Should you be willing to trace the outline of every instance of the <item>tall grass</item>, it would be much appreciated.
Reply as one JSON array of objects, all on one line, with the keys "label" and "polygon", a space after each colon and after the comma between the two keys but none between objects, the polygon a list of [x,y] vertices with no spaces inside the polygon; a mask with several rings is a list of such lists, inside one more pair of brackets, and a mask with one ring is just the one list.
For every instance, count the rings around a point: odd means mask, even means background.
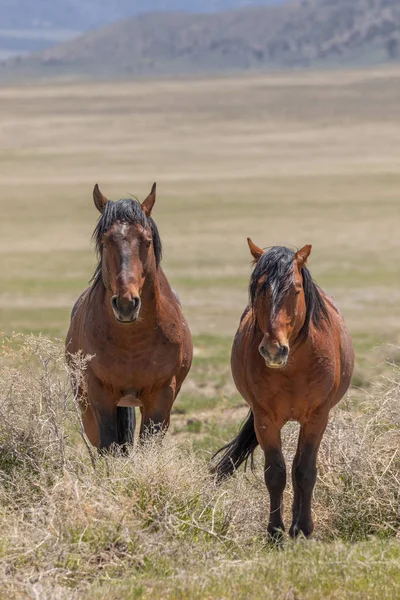
[{"label": "tall grass", "polygon": [[[232,597],[232,581],[237,581],[237,597],[249,597],[249,589],[260,590],[253,597],[286,597],[271,592],[285,589],[277,574],[287,578],[287,584],[311,563],[312,556],[322,564],[329,552],[314,542],[297,545],[287,540],[280,559],[266,541],[267,496],[263,481],[260,456],[255,476],[241,472],[219,487],[210,474],[205,455],[168,435],[163,442],[155,438],[133,449],[128,457],[93,458],[82,438],[81,425],[61,345],[42,337],[27,336],[3,341],[0,374],[0,598],[130,598],[151,596],[151,589],[157,598]],[[365,541],[372,535],[386,539],[396,536],[398,525],[400,456],[400,376],[395,369],[392,378],[380,381],[357,413],[347,406],[334,412],[322,445],[319,460],[319,474],[314,502],[317,541],[333,543],[331,552],[342,556],[344,569],[346,565],[344,544]],[[265,592],[258,570],[260,563],[274,565],[275,585]],[[289,430],[285,445],[288,455],[294,455],[296,431]],[[78,356],[75,376],[79,376],[86,363]],[[291,498],[290,487],[285,500],[288,511]],[[245,573],[242,583],[236,580],[238,571]],[[397,551],[387,541],[390,557]]]}]

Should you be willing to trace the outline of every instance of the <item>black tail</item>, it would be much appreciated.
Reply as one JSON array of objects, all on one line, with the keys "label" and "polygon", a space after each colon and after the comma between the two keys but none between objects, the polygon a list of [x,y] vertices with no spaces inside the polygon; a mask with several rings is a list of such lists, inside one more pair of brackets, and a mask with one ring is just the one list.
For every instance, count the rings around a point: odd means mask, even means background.
[{"label": "black tail", "polygon": [[134,440],[134,433],[136,422],[135,411],[135,407],[117,407],[117,422],[118,444],[123,447],[127,448],[128,445],[132,445]]},{"label": "black tail", "polygon": [[223,452],[222,457],[216,465],[212,467],[212,473],[218,474],[218,479],[221,480],[232,475],[243,462],[247,463],[248,459],[251,458],[251,469],[253,469],[253,455],[254,451],[258,445],[254,427],[254,417],[251,410],[238,435],[233,441],[219,450],[213,457],[214,458]]}]

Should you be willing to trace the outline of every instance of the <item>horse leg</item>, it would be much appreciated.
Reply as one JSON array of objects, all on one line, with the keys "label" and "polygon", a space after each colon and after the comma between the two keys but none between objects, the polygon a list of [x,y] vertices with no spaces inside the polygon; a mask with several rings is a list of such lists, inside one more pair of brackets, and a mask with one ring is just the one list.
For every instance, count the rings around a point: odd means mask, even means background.
[{"label": "horse leg", "polygon": [[279,539],[284,531],[284,524],[282,518],[283,498],[283,494],[286,484],[286,468],[281,446],[281,437],[280,428],[269,419],[260,413],[254,412],[254,422],[257,439],[264,453],[265,459],[265,468],[264,475],[265,483],[269,493],[270,501],[270,512],[268,528],[268,534],[274,540]]},{"label": "horse leg", "polygon": [[[87,383],[87,397],[89,407],[96,420],[98,433],[97,446],[100,453],[104,453],[110,450],[114,446],[118,446],[117,411],[118,395],[112,393],[112,391],[105,388],[97,378],[91,376]],[[90,413],[88,413],[88,418],[91,418]]]},{"label": "horse leg", "polygon": [[96,447],[99,447],[100,440],[99,435],[99,430],[97,421],[92,409],[87,401],[82,407],[82,420],[85,433],[91,444]]},{"label": "horse leg", "polygon": [[118,442],[123,453],[128,453],[129,449],[133,444],[134,440],[134,433],[136,424],[135,407],[117,407],[117,424]]},{"label": "horse leg", "polygon": [[297,450],[293,463],[292,470],[292,478],[294,491],[293,514],[292,524],[289,532],[291,537],[295,537],[301,533],[306,537],[310,537],[314,528],[311,511],[312,496],[316,481],[317,473],[317,469],[316,464],[319,447],[328,421],[328,416],[324,410],[323,414],[314,415],[310,422],[301,426]]},{"label": "horse leg", "polygon": [[80,386],[75,387],[75,382],[73,382],[74,387],[81,415],[83,427],[85,434],[90,442],[93,446],[98,447],[99,445],[99,434],[97,421],[92,409],[87,399],[87,395],[82,387]]},{"label": "horse leg", "polygon": [[160,390],[150,397],[147,397],[143,405],[142,412],[142,416],[140,432],[140,440],[146,439],[150,435],[164,433],[168,429],[170,421],[170,413],[175,397],[175,385],[171,385]]}]

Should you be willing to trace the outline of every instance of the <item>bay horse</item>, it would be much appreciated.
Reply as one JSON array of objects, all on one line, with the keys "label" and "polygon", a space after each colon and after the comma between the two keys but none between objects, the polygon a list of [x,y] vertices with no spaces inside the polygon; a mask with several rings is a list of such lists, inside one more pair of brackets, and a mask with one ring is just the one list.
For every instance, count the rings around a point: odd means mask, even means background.
[{"label": "bay horse", "polygon": [[286,469],[281,447],[281,430],[287,421],[300,422],[300,433],[292,470],[294,497],[290,535],[294,537],[301,533],[308,538],[314,530],[311,509],[312,496],[317,474],[316,462],[320,443],[327,425],[330,410],[342,399],[350,384],[354,366],[354,353],[351,340],[342,316],[332,299],[315,284],[306,265],[312,246],[306,245],[296,253],[285,247],[273,247],[264,251],[247,238],[255,267],[251,276],[249,291],[250,302],[243,315],[233,343],[231,362],[233,378],[238,390],[250,407],[250,413],[236,438],[214,456],[222,455],[213,470],[219,480],[231,475],[239,466],[250,458],[252,463],[254,449],[260,444],[264,454],[265,462],[264,476],[270,499],[268,534],[273,539],[279,539],[284,531],[282,516],[282,501],[286,480]]},{"label": "bay horse", "polygon": [[92,357],[84,374],[84,379],[78,390],[84,428],[89,441],[101,451],[118,446],[126,449],[127,444],[132,444],[135,425],[135,407],[140,407],[142,416],[140,432],[141,439],[149,432],[164,431],[169,425],[171,408],[191,367],[193,348],[190,330],[183,315],[179,299],[169,283],[161,267],[162,245],[158,229],[151,215],[156,199],[156,183],[143,203],[135,199],[109,200],[101,193],[96,183],[93,194],[94,204],[101,214],[93,235],[98,257],[98,263],[90,287],[85,290],[74,306],[66,342],[67,359],[79,351]]}]

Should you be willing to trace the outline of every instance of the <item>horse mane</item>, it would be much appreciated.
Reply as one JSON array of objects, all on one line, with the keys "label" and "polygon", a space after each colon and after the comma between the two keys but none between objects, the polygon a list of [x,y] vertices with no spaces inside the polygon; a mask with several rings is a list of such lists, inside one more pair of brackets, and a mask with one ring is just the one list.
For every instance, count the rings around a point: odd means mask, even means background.
[{"label": "horse mane", "polygon": [[95,285],[102,279],[102,261],[103,245],[102,240],[104,235],[116,221],[132,224],[139,224],[145,228],[150,226],[157,268],[159,267],[162,257],[162,242],[156,224],[152,218],[146,216],[142,209],[139,201],[135,199],[123,199],[116,201],[108,201],[105,206],[104,210],[99,219],[92,236],[95,246],[98,262],[91,280]]},{"label": "horse mane", "polygon": [[[273,317],[277,314],[293,284],[294,276],[294,264],[295,252],[285,247],[274,246],[268,249],[257,262],[251,277],[249,291],[251,306],[254,307],[255,301],[259,293],[271,293],[271,313]],[[308,336],[311,323],[320,330],[324,321],[329,322],[329,315],[327,307],[320,290],[313,280],[310,272],[306,267],[302,267],[303,285],[306,307],[306,313],[304,323],[295,341],[304,341]],[[264,279],[260,285],[260,278]]]}]

